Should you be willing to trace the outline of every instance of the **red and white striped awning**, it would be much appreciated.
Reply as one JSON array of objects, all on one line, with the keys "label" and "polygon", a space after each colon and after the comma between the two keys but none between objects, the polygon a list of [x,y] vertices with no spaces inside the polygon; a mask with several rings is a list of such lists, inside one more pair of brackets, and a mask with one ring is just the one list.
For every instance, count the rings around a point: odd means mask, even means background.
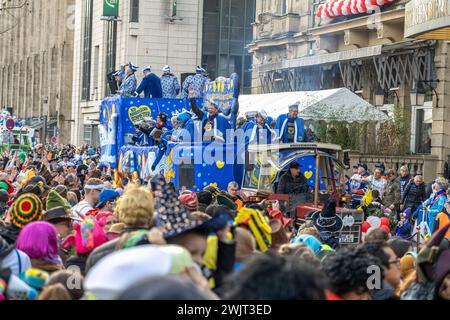
[{"label": "red and white striped awning", "polygon": [[326,3],[320,5],[317,10],[317,16],[321,18],[331,18],[341,16],[354,15],[364,13],[377,12],[381,6],[393,3],[393,2],[397,0],[327,0]]}]

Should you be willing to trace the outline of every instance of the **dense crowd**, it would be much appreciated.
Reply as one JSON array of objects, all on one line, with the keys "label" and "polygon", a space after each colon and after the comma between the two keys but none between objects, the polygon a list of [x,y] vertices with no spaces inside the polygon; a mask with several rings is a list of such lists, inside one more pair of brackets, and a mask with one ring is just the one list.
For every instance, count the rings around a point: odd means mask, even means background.
[{"label": "dense crowd", "polygon": [[[431,236],[419,244],[383,225],[366,230],[363,243],[353,248],[331,243],[329,236],[342,228],[342,220],[336,213],[336,201],[328,200],[324,208],[303,220],[287,218],[285,210],[279,202],[251,203],[236,183],[231,182],[227,190],[219,190],[211,185],[197,193],[184,189],[178,190],[161,176],[155,176],[146,184],[142,181],[117,180],[109,167],[99,163],[97,151],[88,147],[38,145],[33,151],[2,155],[0,185],[0,299],[76,300],[83,299],[202,299],[312,299],[316,300],[369,299],[379,300],[398,299],[450,299],[450,255],[448,221],[432,232]],[[398,209],[399,218],[406,208],[415,213],[417,207],[429,207],[434,212],[437,203],[444,202],[438,215],[450,212],[450,203],[442,192],[445,182],[440,178],[434,184],[430,200],[425,201],[424,189],[415,177],[413,181],[398,179],[402,198],[393,197],[392,205],[385,187],[381,193],[385,206],[392,210]],[[355,183],[373,183],[373,192],[379,187],[377,174],[363,181],[361,169],[354,178],[353,190],[359,190]],[[375,215],[366,210],[368,218]]]}]

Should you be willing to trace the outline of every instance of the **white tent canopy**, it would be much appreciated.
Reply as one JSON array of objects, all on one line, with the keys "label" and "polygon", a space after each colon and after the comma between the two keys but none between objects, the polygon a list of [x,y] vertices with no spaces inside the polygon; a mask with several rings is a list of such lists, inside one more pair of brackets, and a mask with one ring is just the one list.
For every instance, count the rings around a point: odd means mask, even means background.
[{"label": "white tent canopy", "polygon": [[288,112],[288,107],[293,104],[299,102],[299,117],[308,120],[326,121],[359,122],[381,122],[386,121],[390,118],[384,113],[357,95],[345,88],[326,90],[316,91],[290,92],[253,95],[242,95],[239,97],[240,115],[244,115],[248,112],[264,110],[271,117],[276,118],[280,115]]}]

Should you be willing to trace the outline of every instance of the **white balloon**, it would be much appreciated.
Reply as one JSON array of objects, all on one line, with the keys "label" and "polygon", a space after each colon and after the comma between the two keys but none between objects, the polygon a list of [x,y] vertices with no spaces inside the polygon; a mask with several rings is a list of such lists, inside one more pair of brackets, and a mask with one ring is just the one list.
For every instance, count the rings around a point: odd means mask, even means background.
[{"label": "white balloon", "polygon": [[366,221],[374,228],[379,228],[381,224],[381,219],[379,217],[373,216],[369,216]]}]

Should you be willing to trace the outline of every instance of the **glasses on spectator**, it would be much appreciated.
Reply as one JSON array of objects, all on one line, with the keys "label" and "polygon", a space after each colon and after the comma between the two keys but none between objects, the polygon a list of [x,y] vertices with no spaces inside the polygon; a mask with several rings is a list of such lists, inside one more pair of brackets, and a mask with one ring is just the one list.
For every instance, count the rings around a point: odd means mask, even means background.
[{"label": "glasses on spectator", "polygon": [[400,259],[398,258],[393,261],[389,261],[388,264],[391,265],[393,264],[400,265]]}]

